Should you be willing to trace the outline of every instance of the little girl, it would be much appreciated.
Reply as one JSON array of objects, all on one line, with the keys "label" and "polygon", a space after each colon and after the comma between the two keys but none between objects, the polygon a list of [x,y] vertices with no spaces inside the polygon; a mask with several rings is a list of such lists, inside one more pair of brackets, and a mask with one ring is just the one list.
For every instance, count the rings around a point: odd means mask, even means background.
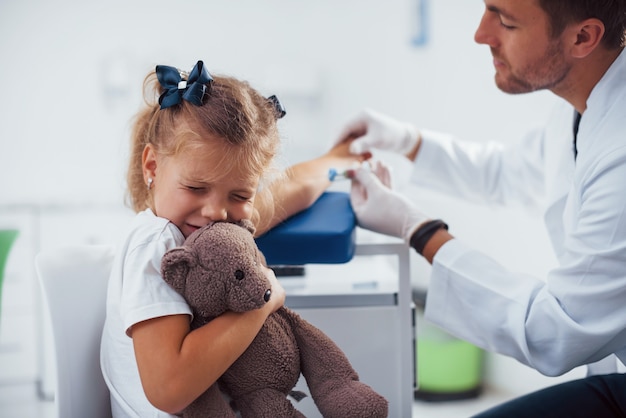
[{"label": "little girl", "polygon": [[148,106],[137,115],[132,135],[131,155],[127,179],[130,202],[137,215],[115,259],[108,289],[107,312],[101,347],[101,363],[103,375],[110,390],[112,410],[115,417],[169,417],[183,409],[215,382],[247,348],[268,316],[284,304],[285,293],[271,270],[266,269],[272,288],[272,298],[263,308],[245,313],[228,312],[201,328],[190,331],[191,310],[182,298],[162,280],[160,273],[161,257],[170,249],[181,245],[192,232],[212,221],[254,220],[259,234],[313,203],[330,183],[326,174],[331,167],[347,168],[364,157],[351,155],[346,144],[340,144],[321,157],[290,167],[281,180],[263,184],[263,177],[271,167],[279,146],[279,136],[275,121],[285,113],[276,98],[265,98],[245,82],[224,76],[211,76],[200,60],[189,74],[168,66],[158,66],[144,81],[144,94]]}]

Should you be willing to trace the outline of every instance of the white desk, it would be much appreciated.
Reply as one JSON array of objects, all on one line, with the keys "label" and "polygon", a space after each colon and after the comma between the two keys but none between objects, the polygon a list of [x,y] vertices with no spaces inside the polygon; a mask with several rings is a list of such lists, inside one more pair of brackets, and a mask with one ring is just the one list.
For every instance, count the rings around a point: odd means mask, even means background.
[{"label": "white desk", "polygon": [[[369,385],[389,401],[389,417],[411,417],[415,380],[415,340],[414,313],[411,294],[409,249],[404,243],[357,244],[354,260],[346,264],[320,265],[306,265],[306,276],[297,278],[279,278],[287,293],[286,304],[333,339],[346,354],[363,382]],[[309,418],[321,416],[311,398],[307,397],[295,406]],[[305,383],[302,378],[296,389],[309,393]]]}]

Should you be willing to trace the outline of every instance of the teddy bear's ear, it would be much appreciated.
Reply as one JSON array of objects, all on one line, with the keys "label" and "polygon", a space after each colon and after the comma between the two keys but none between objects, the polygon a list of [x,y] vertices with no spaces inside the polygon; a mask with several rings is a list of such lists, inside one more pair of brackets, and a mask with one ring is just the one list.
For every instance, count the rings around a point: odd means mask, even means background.
[{"label": "teddy bear's ear", "polygon": [[256,229],[253,223],[248,219],[243,219],[236,223],[239,225],[248,230],[253,236],[256,231]]},{"label": "teddy bear's ear", "polygon": [[258,253],[258,256],[261,264],[266,267],[269,267],[267,263],[267,261],[264,255],[261,251],[257,249]]},{"label": "teddy bear's ear", "polygon": [[195,263],[195,258],[192,252],[185,247],[178,247],[166,252],[162,259],[161,266],[161,272],[164,280],[178,292],[184,295],[187,275],[189,271]]}]

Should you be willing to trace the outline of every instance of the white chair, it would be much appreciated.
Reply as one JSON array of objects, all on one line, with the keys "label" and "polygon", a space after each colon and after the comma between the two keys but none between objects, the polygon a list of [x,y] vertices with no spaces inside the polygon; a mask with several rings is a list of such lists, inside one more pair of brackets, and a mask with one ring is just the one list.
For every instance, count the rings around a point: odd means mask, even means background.
[{"label": "white chair", "polygon": [[105,308],[108,279],[113,259],[113,247],[88,245],[43,251],[36,257],[36,268],[51,322],[55,354],[56,382],[55,401],[58,418],[89,418],[111,417],[111,412],[109,392],[102,376],[99,357],[101,336],[105,317]]}]

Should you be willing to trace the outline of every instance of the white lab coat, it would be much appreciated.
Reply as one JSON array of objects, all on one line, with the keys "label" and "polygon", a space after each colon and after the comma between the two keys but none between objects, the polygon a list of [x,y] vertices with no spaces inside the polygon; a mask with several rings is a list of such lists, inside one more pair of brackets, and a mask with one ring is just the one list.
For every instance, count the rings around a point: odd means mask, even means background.
[{"label": "white lab coat", "polygon": [[558,267],[549,272],[547,278],[536,278],[514,273],[457,239],[447,242],[435,256],[424,317],[457,336],[486,349],[513,357],[547,375],[560,375],[575,367],[597,361],[613,353],[626,364],[626,52],[623,52],[592,91],[580,124],[577,143],[578,157],[574,162],[572,138],[574,108],[565,102],[557,108],[544,129],[531,133],[515,146],[471,144],[433,133],[424,133],[424,142],[414,166],[412,182],[480,201],[540,205],[544,210],[544,220],[558,260]]}]

